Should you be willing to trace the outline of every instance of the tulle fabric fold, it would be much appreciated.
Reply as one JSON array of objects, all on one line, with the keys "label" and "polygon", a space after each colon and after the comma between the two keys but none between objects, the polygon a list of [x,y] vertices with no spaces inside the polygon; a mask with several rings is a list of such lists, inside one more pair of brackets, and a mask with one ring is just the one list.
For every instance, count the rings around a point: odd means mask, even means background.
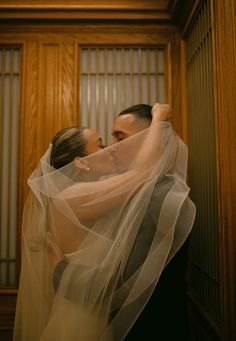
[{"label": "tulle fabric fold", "polygon": [[[153,291],[163,269],[182,245],[190,233],[195,215],[195,207],[189,197],[189,188],[186,183],[187,155],[187,148],[183,142],[175,133],[169,123],[161,123],[152,126],[134,136],[94,154],[75,161],[57,171],[49,165],[51,145],[29,179],[30,192],[24,210],[22,229],[22,264],[14,332],[14,340],[29,341],[62,341],[123,340],[139,315]],[[47,231],[52,234],[65,255],[66,266],[58,275],[57,291],[52,284],[55,271],[50,265]]]}]

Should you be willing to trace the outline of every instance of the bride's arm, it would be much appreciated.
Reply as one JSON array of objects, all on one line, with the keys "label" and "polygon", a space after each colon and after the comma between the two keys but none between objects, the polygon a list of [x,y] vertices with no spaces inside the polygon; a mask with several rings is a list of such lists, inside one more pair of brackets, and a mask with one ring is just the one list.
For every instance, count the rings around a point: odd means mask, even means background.
[{"label": "bride's arm", "polygon": [[152,109],[152,122],[149,130],[144,142],[143,143],[139,153],[136,158],[136,167],[140,169],[146,168],[150,166],[158,161],[161,155],[162,137],[165,127],[163,122],[170,121],[172,117],[171,115],[170,106],[166,104],[162,104],[156,103]]},{"label": "bride's arm", "polygon": [[[136,168],[119,175],[114,176],[111,178],[93,182],[81,183],[71,186],[60,194],[57,198],[53,200],[55,205],[59,210],[63,210],[64,200],[68,203],[79,219],[83,220],[92,219],[98,217],[106,212],[110,211],[113,208],[124,201],[132,191],[135,192],[140,182],[140,176],[138,182],[136,179],[140,172],[138,168]],[[82,194],[78,195],[78,193],[89,193],[87,194]]]}]

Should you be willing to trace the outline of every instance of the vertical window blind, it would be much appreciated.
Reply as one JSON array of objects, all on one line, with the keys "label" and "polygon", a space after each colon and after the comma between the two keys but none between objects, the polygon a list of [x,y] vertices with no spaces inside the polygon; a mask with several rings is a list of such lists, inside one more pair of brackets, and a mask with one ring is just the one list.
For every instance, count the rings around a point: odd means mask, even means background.
[{"label": "vertical window blind", "polygon": [[81,62],[80,69],[80,111],[81,125],[91,127],[99,131],[105,143],[109,143],[114,119],[117,114],[124,109],[132,105],[142,103],[153,105],[156,101],[165,102],[166,71],[165,70],[165,55],[164,48],[123,48],[119,47],[109,48],[100,48],[82,48],[80,58]]},{"label": "vertical window blind", "polygon": [[16,244],[17,210],[17,178],[18,156],[18,138],[19,106],[20,49],[15,47],[0,47],[0,287],[15,287],[17,279],[16,276]]}]

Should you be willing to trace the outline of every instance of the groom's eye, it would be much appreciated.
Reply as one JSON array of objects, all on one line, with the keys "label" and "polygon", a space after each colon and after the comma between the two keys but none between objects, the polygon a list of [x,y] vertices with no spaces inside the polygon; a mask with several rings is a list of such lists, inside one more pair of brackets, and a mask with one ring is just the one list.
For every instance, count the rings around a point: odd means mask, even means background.
[{"label": "groom's eye", "polygon": [[122,141],[124,138],[122,133],[118,132],[114,132],[113,134],[112,132],[112,136],[116,138],[117,141]]}]

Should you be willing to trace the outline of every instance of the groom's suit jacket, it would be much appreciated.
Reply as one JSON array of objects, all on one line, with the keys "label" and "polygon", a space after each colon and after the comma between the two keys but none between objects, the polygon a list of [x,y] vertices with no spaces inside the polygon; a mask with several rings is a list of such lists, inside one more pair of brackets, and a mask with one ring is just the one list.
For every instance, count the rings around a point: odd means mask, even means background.
[{"label": "groom's suit jacket", "polygon": [[[186,276],[188,253],[188,238],[179,250],[164,269],[152,295],[143,310],[125,339],[126,341],[137,340],[161,340],[166,341],[179,340],[183,341],[188,340],[187,331],[188,333],[187,316],[187,298],[186,293],[187,287],[186,280]],[[159,217],[159,213],[164,199],[173,184],[173,178],[164,176],[155,186],[146,212],[140,227],[124,273],[121,282],[126,281],[136,271],[146,258],[155,234],[157,221]],[[61,261],[57,266],[54,273],[54,288],[57,290],[61,277],[67,265],[66,261]],[[187,197],[184,202],[177,222],[185,218],[185,211],[188,210],[189,198]],[[74,290],[70,288],[70,292],[76,292],[76,282],[73,283]],[[111,319],[115,316],[117,312],[113,312]]]}]

